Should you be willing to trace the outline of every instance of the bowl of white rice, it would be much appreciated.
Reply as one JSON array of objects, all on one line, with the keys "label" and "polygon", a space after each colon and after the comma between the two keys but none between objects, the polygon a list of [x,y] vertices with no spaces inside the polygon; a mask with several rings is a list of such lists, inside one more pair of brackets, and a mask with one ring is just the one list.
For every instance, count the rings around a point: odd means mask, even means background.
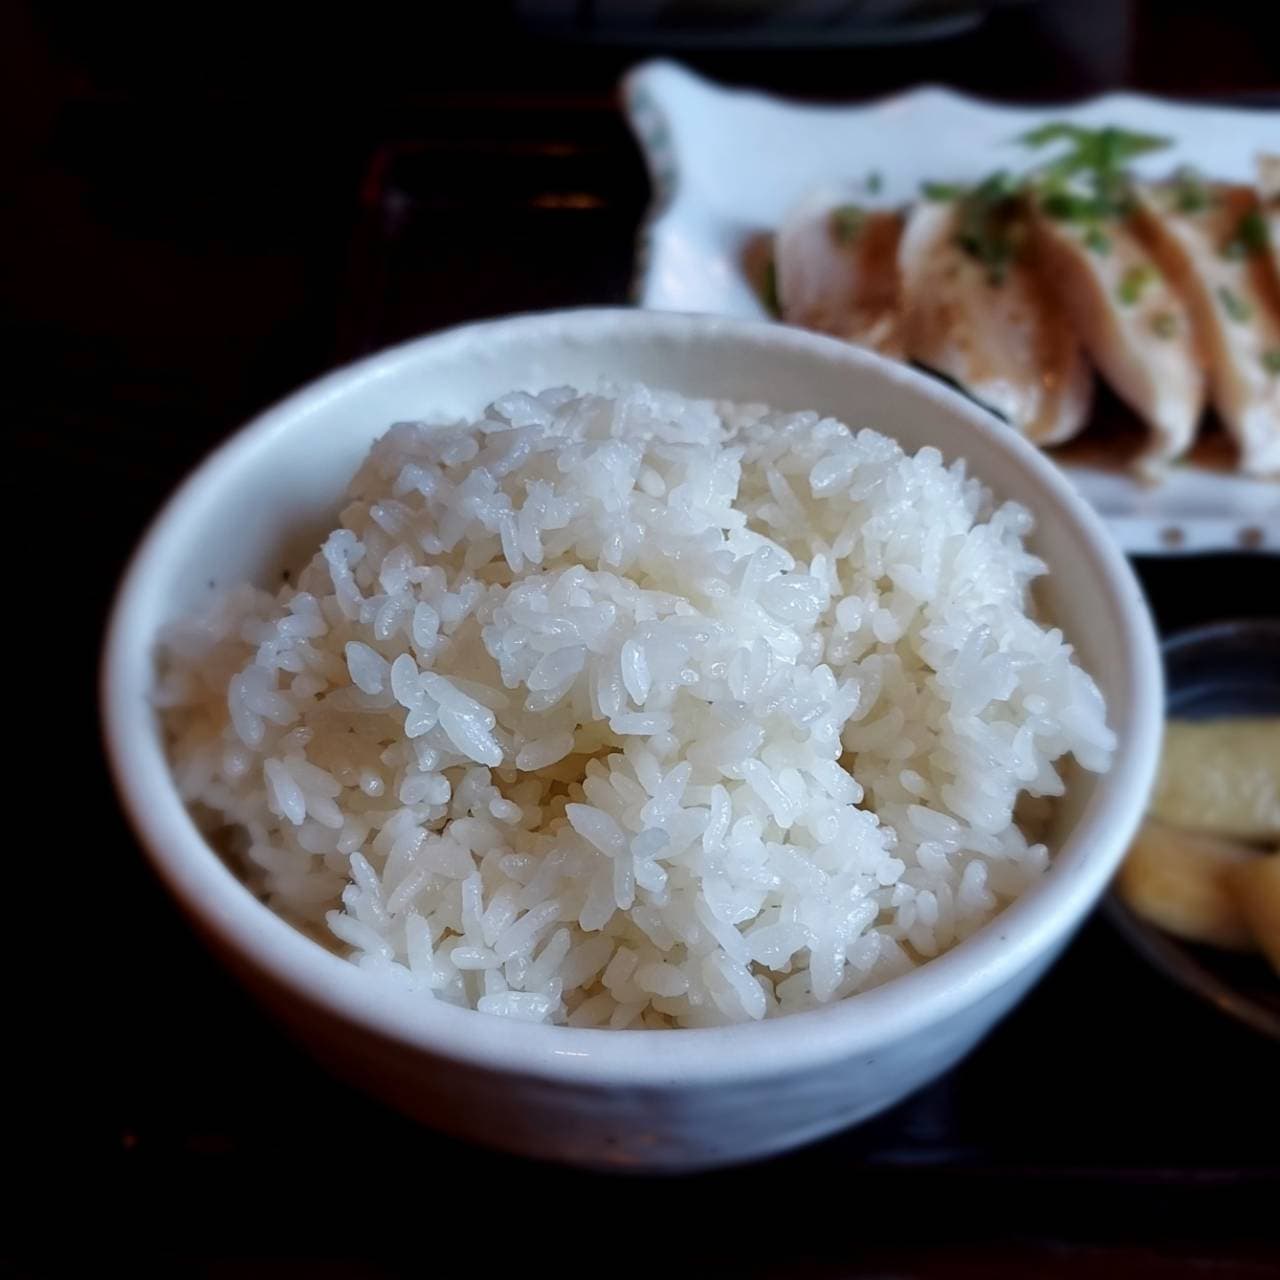
[{"label": "bowl of white rice", "polygon": [[822,336],[714,317],[580,310],[479,324],[410,342],[327,376],[259,417],[211,456],[170,500],[135,556],[113,612],[102,675],[106,737],[116,780],[145,851],[195,928],[262,1002],[330,1068],[429,1125],[514,1151],[591,1166],[683,1170],[756,1159],[879,1113],[954,1064],[1040,977],[1104,889],[1139,821],[1156,764],[1161,712],[1160,665],[1151,621],[1127,562],[1050,462],[982,410],[917,373]]}]

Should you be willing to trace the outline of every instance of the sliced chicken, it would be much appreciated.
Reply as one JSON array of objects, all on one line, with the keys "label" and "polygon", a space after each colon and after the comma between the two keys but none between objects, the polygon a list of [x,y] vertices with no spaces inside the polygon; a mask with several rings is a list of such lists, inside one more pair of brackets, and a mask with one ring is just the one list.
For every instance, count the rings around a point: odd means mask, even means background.
[{"label": "sliced chicken", "polygon": [[1263,154],[1258,157],[1258,186],[1264,220],[1269,232],[1269,251],[1276,280],[1280,283],[1280,154]]},{"label": "sliced chicken", "polygon": [[903,355],[898,314],[897,252],[903,221],[896,211],[868,209],[843,199],[831,190],[812,193],[791,211],[776,235],[774,254],[778,299],[783,319],[789,323],[827,333],[896,357]]},{"label": "sliced chicken", "polygon": [[972,396],[1001,415],[1023,435],[1041,445],[1060,443],[1078,433],[1086,421],[1092,398],[1092,376],[1077,339],[1036,276],[1024,263],[1014,260],[1004,266],[997,280],[990,266],[959,245],[959,203],[923,201],[912,209],[899,248],[898,262],[902,287],[903,332],[907,357],[955,381]]},{"label": "sliced chicken", "polygon": [[1153,436],[1140,464],[1152,474],[1189,449],[1205,404],[1205,385],[1187,305],[1159,271],[1149,251],[1128,222],[1112,217],[1102,225],[1055,218],[1037,208],[1033,213],[1032,251],[1038,268],[1105,380],[1150,428]]},{"label": "sliced chicken", "polygon": [[1259,201],[1251,186],[1209,183],[1199,207],[1188,208],[1177,183],[1142,189],[1138,194],[1138,218],[1165,273],[1189,302],[1209,374],[1210,394],[1216,413],[1239,446],[1242,471],[1259,476],[1280,475],[1280,287],[1273,276]]}]

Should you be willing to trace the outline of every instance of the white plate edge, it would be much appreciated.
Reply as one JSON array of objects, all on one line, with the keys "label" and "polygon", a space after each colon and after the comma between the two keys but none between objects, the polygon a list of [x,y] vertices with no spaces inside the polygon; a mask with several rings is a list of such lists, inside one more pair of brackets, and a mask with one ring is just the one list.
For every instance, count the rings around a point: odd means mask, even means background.
[{"label": "white plate edge", "polygon": [[[1164,110],[1208,112],[1222,116],[1225,124],[1238,117],[1255,119],[1269,109],[1209,105],[1129,91],[1115,91],[1063,101],[1021,104],[983,98],[931,83],[855,102],[806,103],[753,87],[719,84],[670,59],[657,57],[634,66],[622,78],[620,93],[624,114],[640,149],[650,178],[652,197],[638,229],[630,296],[636,306],[646,307],[652,290],[653,248],[669,227],[696,206],[678,181],[681,168],[673,141],[678,131],[672,126],[671,95],[690,92],[711,98],[745,100],[800,116],[834,116],[848,112],[930,102],[947,107],[1012,115],[1040,116],[1087,108],[1100,111],[1153,108]],[[1280,554],[1280,507],[1275,517],[1183,517],[1100,514],[1123,550],[1130,554],[1166,557],[1207,552],[1263,551]]]}]

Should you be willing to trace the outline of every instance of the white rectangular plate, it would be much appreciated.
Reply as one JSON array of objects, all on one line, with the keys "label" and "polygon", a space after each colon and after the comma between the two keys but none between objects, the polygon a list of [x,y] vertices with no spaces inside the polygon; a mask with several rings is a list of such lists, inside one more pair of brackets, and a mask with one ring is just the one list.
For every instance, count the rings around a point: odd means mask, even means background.
[{"label": "white rectangular plate", "polygon": [[[743,265],[751,244],[774,230],[789,206],[813,186],[862,185],[869,203],[892,205],[917,199],[921,180],[968,181],[1001,167],[1018,168],[1026,154],[1013,139],[1038,123],[1063,119],[1094,126],[1106,124],[1168,136],[1174,144],[1137,162],[1137,172],[1157,177],[1184,163],[1225,179],[1253,181],[1256,153],[1280,148],[1280,112],[1188,106],[1130,94],[1111,94],[1070,106],[1023,108],[990,104],[930,86],[861,106],[804,106],[762,94],[719,87],[668,61],[636,67],[623,84],[626,110],[647,159],[654,191],[653,206],[638,248],[636,298],[646,308],[765,317],[766,313]],[[1143,554],[1250,548],[1280,549],[1280,484],[1234,474],[1228,460],[1203,450],[1156,487],[1145,486],[1097,447],[1068,452],[1061,464],[1106,520],[1126,551]]]}]

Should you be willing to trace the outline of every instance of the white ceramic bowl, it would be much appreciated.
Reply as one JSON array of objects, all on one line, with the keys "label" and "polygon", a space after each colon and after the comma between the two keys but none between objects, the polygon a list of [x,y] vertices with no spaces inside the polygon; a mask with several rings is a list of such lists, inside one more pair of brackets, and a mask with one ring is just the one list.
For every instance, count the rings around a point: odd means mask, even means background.
[{"label": "white ceramic bowl", "polygon": [[[878,1113],[955,1064],[1029,988],[1061,949],[1108,882],[1141,815],[1156,763],[1162,704],[1160,660],[1149,615],[1131,570],[1091,511],[1043,455],[955,393],[910,370],[829,339],[777,326],[719,318],[632,311],[575,311],[480,324],[412,341],[329,375],[259,417],[210,457],[171,499],[136,554],[115,606],[102,675],[106,737],[118,787],[150,859],[200,934],[279,1020],[339,1074],[432,1126],[515,1151],[589,1165],[683,1170],[736,1162],[796,1146]],[[767,402],[781,409],[815,409],[888,432],[910,450],[928,444],[969,460],[972,474],[1037,513],[1034,548],[1053,568],[1040,593],[1104,691],[1120,745],[1110,774],[1076,776],[1060,809],[1053,867],[1042,881],[972,938],[905,977],[822,1010],[724,1029],[618,1032],[523,1024],[393,992],[296,931],[247,892],[202,837],[176,793],[148,697],[155,637],[163,623],[201,603],[213,584],[276,580],[281,567],[302,561],[332,523],[344,487],[372,439],[396,419],[471,416],[505,390],[600,381],[644,380],[691,395]]]}]

